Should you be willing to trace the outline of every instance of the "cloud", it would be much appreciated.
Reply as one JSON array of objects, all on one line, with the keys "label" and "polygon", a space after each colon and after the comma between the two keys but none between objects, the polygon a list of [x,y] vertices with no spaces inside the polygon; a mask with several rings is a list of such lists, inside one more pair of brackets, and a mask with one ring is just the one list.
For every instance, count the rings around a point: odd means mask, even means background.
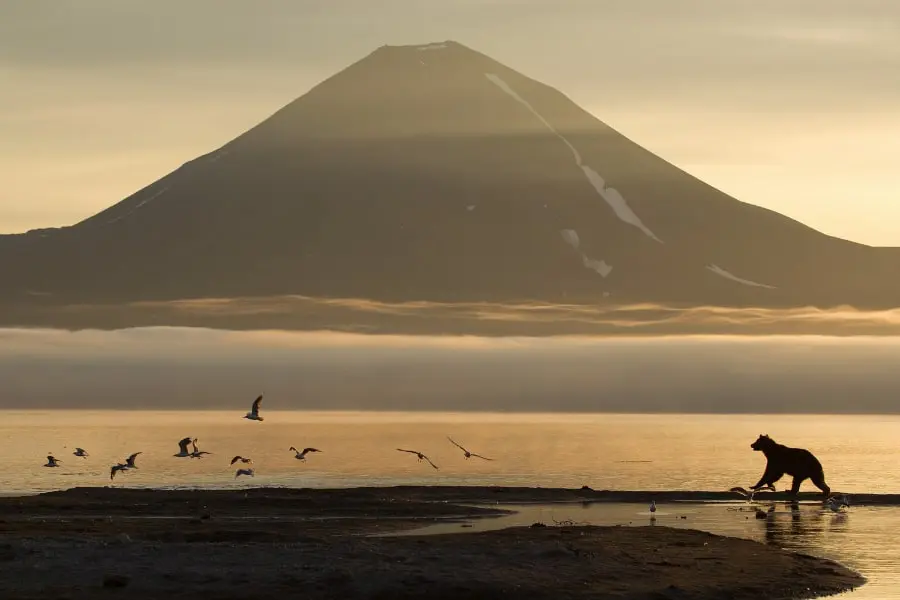
[{"label": "cloud", "polygon": [[900,340],[891,337],[839,338],[816,336],[725,336],[497,338],[444,336],[375,336],[344,333],[264,331],[245,332],[182,328],[148,328],[117,331],[0,330],[0,377],[4,382],[3,408],[177,408],[238,410],[263,390],[270,410],[419,410],[545,412],[895,412],[900,385],[894,367],[900,356]]}]

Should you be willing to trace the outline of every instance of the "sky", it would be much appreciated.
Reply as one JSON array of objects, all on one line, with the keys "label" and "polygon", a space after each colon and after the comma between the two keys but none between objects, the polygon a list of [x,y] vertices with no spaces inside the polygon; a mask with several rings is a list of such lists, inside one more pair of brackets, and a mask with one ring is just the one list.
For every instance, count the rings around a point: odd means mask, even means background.
[{"label": "sky", "polygon": [[899,413],[900,382],[894,372],[900,353],[899,338],[684,336],[664,338],[515,338],[370,336],[361,334],[261,331],[245,332],[159,327],[108,332],[0,329],[0,408],[163,408],[243,410],[258,393],[265,393],[267,410],[415,410],[555,412],[820,413]]},{"label": "sky", "polygon": [[561,0],[331,0],[0,0],[0,233],[72,224],[113,204],[189,160],[226,143],[329,76],[380,46],[455,40],[484,53],[533,78],[557,88],[600,119],[667,160],[741,200],[776,210],[829,234],[872,245],[900,246],[900,3],[890,0]]}]

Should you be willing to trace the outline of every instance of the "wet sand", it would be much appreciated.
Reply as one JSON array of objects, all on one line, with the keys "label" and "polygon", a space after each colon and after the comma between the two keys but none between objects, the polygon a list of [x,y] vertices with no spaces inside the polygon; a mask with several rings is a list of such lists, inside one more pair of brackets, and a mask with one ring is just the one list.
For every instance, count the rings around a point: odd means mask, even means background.
[{"label": "wet sand", "polygon": [[[501,506],[489,508],[469,506],[501,503],[646,500],[673,501],[676,493],[608,492],[530,488],[398,487],[339,490],[307,490],[276,488],[210,491],[183,491],[83,488],[28,497],[0,498],[0,588],[3,598],[193,598],[202,592],[218,599],[278,597],[299,598],[554,598],[734,598],[802,598],[852,589],[864,579],[834,562],[788,552],[749,541],[660,526],[630,527],[535,526],[466,534],[462,521],[505,514]],[[460,521],[460,534],[389,537],[377,536],[443,521]]]}]

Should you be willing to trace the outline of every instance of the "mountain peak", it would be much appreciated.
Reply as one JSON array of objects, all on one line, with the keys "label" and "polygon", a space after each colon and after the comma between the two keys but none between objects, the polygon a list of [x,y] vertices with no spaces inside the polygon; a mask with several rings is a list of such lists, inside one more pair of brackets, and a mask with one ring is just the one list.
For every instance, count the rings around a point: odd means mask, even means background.
[{"label": "mountain peak", "polygon": [[50,235],[0,240],[0,302],[32,302],[36,291],[60,304],[289,294],[386,300],[595,302],[765,306],[893,306],[900,297],[897,253],[833,239],[773,212],[739,202],[700,181],[629,140],[576,105],[563,94],[461,44],[451,41],[382,47],[329,78],[225,146],[192,161],[86,221]]}]

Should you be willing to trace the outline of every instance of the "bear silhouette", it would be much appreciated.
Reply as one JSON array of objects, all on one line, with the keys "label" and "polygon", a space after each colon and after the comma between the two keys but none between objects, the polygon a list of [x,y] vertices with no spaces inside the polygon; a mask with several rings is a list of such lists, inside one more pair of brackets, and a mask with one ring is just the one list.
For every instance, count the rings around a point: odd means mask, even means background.
[{"label": "bear silhouette", "polygon": [[792,486],[790,491],[791,495],[796,496],[803,481],[810,479],[823,493],[825,497],[829,497],[830,489],[825,481],[823,468],[819,460],[809,451],[805,449],[789,447],[776,442],[767,435],[760,435],[756,441],[750,445],[753,450],[762,452],[768,461],[765,470],[759,481],[751,489],[755,490],[765,486],[770,486],[787,474],[793,476]]}]

